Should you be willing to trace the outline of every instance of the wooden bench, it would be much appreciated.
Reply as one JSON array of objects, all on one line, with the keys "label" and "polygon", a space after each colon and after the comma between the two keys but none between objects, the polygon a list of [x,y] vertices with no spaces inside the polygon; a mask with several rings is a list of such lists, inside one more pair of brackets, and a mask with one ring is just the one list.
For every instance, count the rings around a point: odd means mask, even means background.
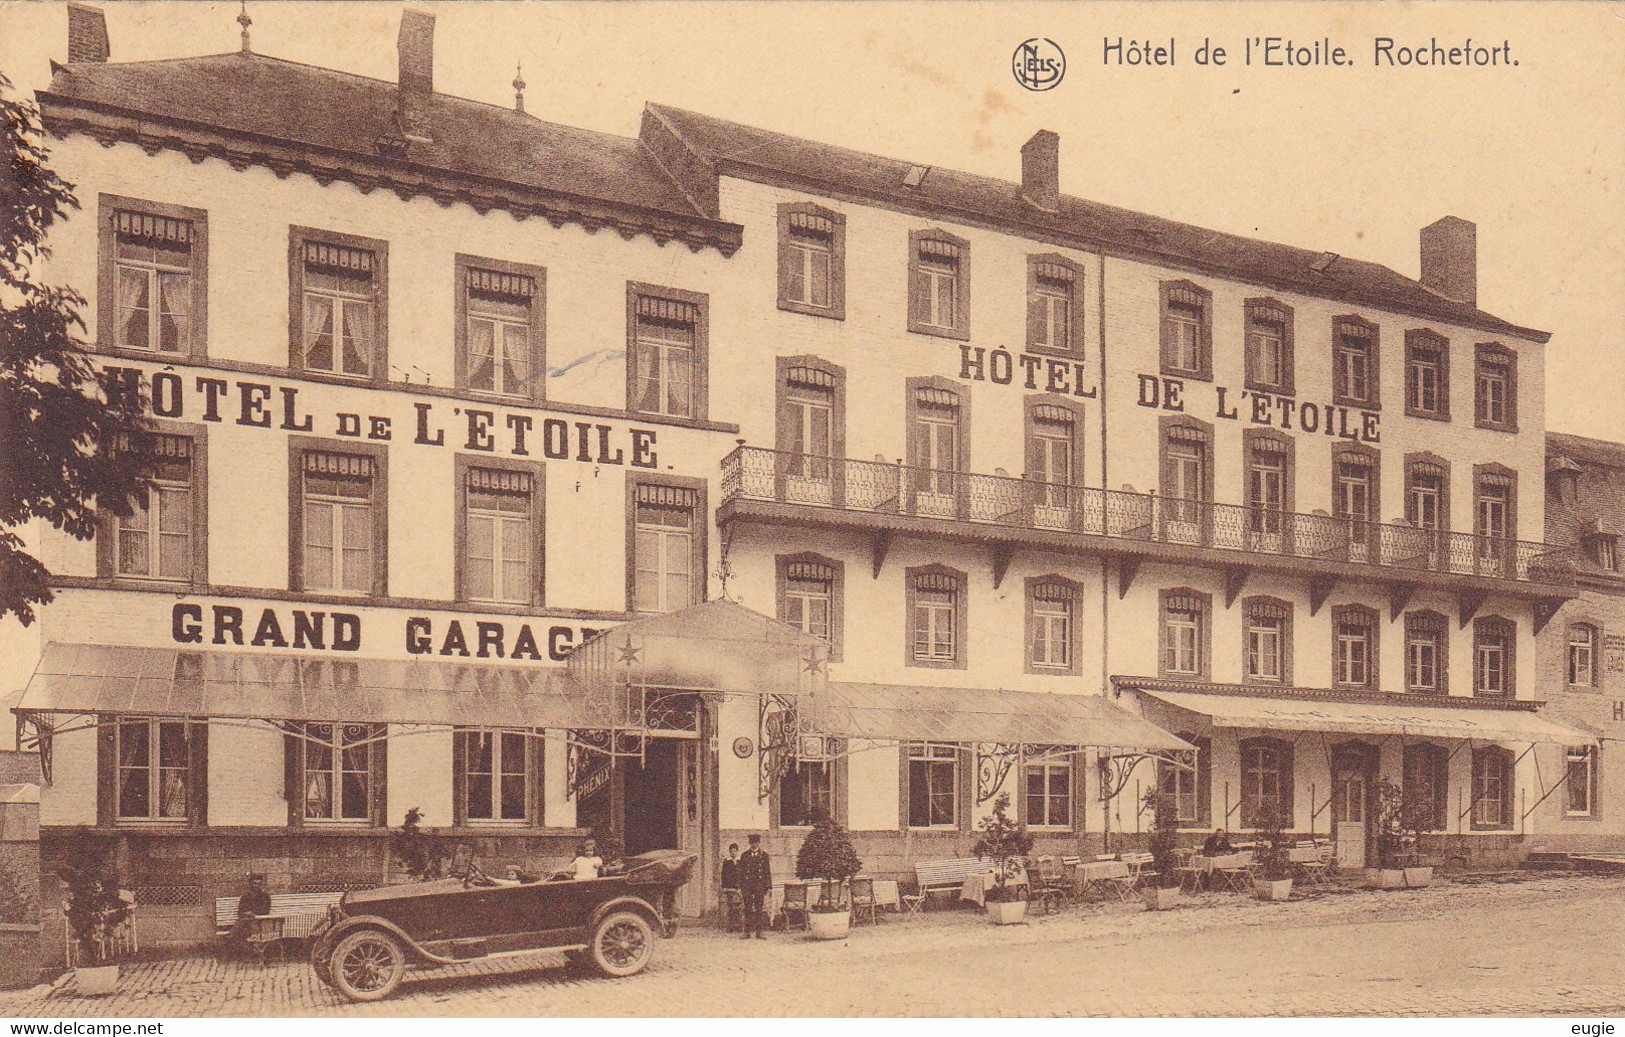
[{"label": "wooden bench", "polygon": [[962,858],[947,860],[915,862],[917,888],[916,893],[902,898],[912,913],[920,910],[932,892],[952,891],[959,889],[970,876],[989,873],[994,866],[992,861],[975,858]]},{"label": "wooden bench", "polygon": [[[314,893],[280,893],[271,895],[271,911],[263,918],[276,919],[276,939],[307,939],[326,916],[330,907],[339,904],[344,892],[319,892]],[[215,929],[218,936],[229,934],[237,923],[240,897],[219,897],[215,901]]]}]

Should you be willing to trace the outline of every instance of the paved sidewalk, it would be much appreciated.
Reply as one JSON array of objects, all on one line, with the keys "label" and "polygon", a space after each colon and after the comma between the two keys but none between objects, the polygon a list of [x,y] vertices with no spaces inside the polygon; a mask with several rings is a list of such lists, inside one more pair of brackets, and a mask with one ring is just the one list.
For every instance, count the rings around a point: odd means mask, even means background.
[{"label": "paved sidewalk", "polygon": [[1506,883],[1467,880],[1425,890],[1337,892],[1287,904],[1269,904],[1233,894],[1205,894],[1177,911],[1152,914],[1130,904],[1090,904],[1017,927],[992,928],[971,910],[956,910],[859,929],[844,943],[815,943],[796,934],[746,942],[714,930],[694,929],[660,944],[655,962],[639,977],[616,981],[567,970],[556,955],[538,954],[412,974],[394,998],[376,1005],[350,1005],[319,983],[304,962],[260,966],[198,957],[126,964],[117,995],[97,1000],[73,996],[71,985],[0,995],[0,1014],[12,1017],[372,1016],[1055,1015],[1593,1015],[1625,1012],[1625,980],[1617,953],[1625,941],[1625,877],[1561,876]]}]

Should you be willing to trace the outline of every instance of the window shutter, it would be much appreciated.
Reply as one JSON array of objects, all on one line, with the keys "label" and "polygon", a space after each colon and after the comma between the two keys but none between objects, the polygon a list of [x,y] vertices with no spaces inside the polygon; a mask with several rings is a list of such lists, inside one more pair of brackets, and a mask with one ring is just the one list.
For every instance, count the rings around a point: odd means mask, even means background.
[{"label": "window shutter", "polygon": [[909,829],[911,796],[910,785],[910,744],[905,742],[898,745],[899,761],[899,780],[898,784],[899,810],[898,824],[899,830],[905,832]]},{"label": "window shutter", "polygon": [[528,824],[540,827],[544,822],[545,794],[545,742],[538,732],[530,732],[525,739],[528,795],[526,808]]},{"label": "window shutter", "polygon": [[916,261],[910,263],[909,278],[909,320],[917,324],[927,322],[930,312],[930,282],[923,270]]},{"label": "window shutter", "polygon": [[1212,789],[1211,741],[1207,738],[1198,738],[1192,743],[1197,747],[1196,770],[1197,813],[1200,826],[1204,829],[1211,827]]},{"label": "window shutter", "polygon": [[466,770],[468,754],[468,740],[471,736],[470,732],[463,730],[455,730],[453,734],[452,755],[453,783],[453,821],[455,825],[462,826],[467,824],[467,781]]},{"label": "window shutter", "polygon": [[189,803],[190,811],[189,822],[195,826],[208,826],[208,724],[204,722],[190,723],[187,729],[190,750],[189,761]]},{"label": "window shutter", "polygon": [[1026,446],[1026,472],[1029,479],[1040,480],[1044,478],[1044,458],[1041,439],[1029,429]]},{"label": "window shutter", "polygon": [[1282,828],[1289,832],[1295,827],[1294,788],[1293,780],[1294,770],[1293,745],[1279,741],[1276,745],[1279,760],[1281,791]]},{"label": "window shutter", "polygon": [[304,777],[303,773],[304,751],[304,724],[293,724],[290,731],[284,735],[284,793],[288,814],[288,826],[293,827],[303,827]]},{"label": "window shutter", "polygon": [[1169,318],[1169,313],[1171,302],[1169,292],[1165,287],[1161,303],[1161,312],[1159,316],[1159,342],[1161,365],[1165,370],[1173,367],[1172,333]]},{"label": "window shutter", "polygon": [[116,718],[104,716],[98,718],[96,726],[97,738],[97,824],[103,826],[113,825],[116,814],[116,797],[118,780],[116,750]]},{"label": "window shutter", "polygon": [[1075,833],[1081,835],[1086,832],[1089,801],[1087,786],[1087,762],[1085,754],[1081,751],[1070,753],[1072,813],[1072,828]]},{"label": "window shutter", "polygon": [[369,774],[372,795],[371,812],[371,823],[376,826],[383,827],[387,826],[387,756],[388,742],[386,725],[375,725],[369,732],[369,737],[378,736],[378,740],[369,745]]},{"label": "window shutter", "polygon": [[974,747],[961,745],[956,748],[956,779],[958,787],[957,804],[958,816],[957,821],[960,831],[967,832],[971,831],[975,791],[976,759]]},{"label": "window shutter", "polygon": [[777,264],[778,298],[781,303],[794,298],[791,291],[791,259],[790,238],[795,214],[780,217],[777,247]]},{"label": "window shutter", "polygon": [[1046,317],[1045,299],[1033,289],[1028,296],[1027,319],[1027,341],[1030,346],[1039,344],[1054,345],[1045,341]]}]

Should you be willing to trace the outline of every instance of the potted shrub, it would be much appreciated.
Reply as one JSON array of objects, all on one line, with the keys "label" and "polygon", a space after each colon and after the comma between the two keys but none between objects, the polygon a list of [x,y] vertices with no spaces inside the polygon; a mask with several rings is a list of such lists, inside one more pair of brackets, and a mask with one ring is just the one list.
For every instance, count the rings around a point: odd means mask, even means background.
[{"label": "potted shrub", "polygon": [[796,860],[796,874],[799,879],[822,879],[821,894],[817,901],[809,905],[808,920],[810,933],[817,939],[841,939],[848,935],[850,927],[850,909],[841,900],[841,887],[861,869],[861,862],[846,832],[835,820],[820,815],[798,852]]},{"label": "potted shrub", "polygon": [[103,856],[88,850],[71,856],[76,863],[59,869],[58,873],[66,889],[64,909],[75,952],[74,982],[78,993],[91,996],[110,994],[116,989],[119,973],[116,950],[111,947],[111,939],[118,928],[130,916],[131,904],[122,893],[117,877],[110,872]]},{"label": "potted shrub", "polygon": [[1282,817],[1279,811],[1271,811],[1262,819],[1264,823],[1257,833],[1257,845],[1255,849],[1253,877],[1255,893],[1260,900],[1285,901],[1290,898],[1293,880],[1292,869]]},{"label": "potted shrub", "polygon": [[1142,889],[1142,896],[1149,910],[1168,910],[1177,906],[1181,893],[1176,872],[1177,859],[1176,855],[1178,824],[1176,810],[1171,797],[1154,789],[1146,797],[1153,814],[1153,825],[1149,848],[1152,857],[1155,874],[1150,885]]},{"label": "potted shrub", "polygon": [[1379,831],[1379,864],[1378,881],[1382,888],[1420,888],[1431,884],[1433,868],[1426,864],[1420,852],[1421,835],[1433,827],[1434,809],[1431,795],[1421,790],[1407,790],[1385,778],[1377,783],[1375,790]]},{"label": "potted shrub", "polygon": [[1020,861],[1031,852],[1035,839],[1024,825],[1008,817],[1010,795],[1002,793],[995,799],[993,813],[978,823],[979,837],[972,850],[977,857],[993,860],[994,866],[994,887],[987,892],[986,909],[989,920],[995,924],[1004,925],[1019,923],[1024,919],[1027,905],[1022,890],[1009,882]]},{"label": "potted shrub", "polygon": [[442,877],[447,856],[436,834],[421,828],[422,813],[418,807],[412,807],[405,814],[402,826],[391,838],[392,855],[404,871],[409,881],[428,881]]}]

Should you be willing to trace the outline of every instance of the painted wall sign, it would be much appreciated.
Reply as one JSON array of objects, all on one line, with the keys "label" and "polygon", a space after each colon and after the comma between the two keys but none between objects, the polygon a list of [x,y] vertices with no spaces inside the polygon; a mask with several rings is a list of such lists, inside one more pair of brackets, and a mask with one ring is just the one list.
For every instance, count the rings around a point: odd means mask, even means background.
[{"label": "painted wall sign", "polygon": [[1618,673],[1625,673],[1625,635],[1615,634],[1605,634],[1603,640],[1605,668],[1607,672]]},{"label": "painted wall sign", "polygon": [[1020,384],[1028,391],[1045,391],[1092,399],[1098,397],[1098,388],[1090,384],[1084,363],[1067,359],[1022,353],[1014,354],[1001,347],[991,349],[962,344],[959,378],[966,381],[990,381],[999,385]]},{"label": "painted wall sign", "polygon": [[[145,411],[155,417],[323,435],[369,442],[407,440],[418,446],[443,447],[515,457],[537,457],[602,465],[623,465],[651,469],[658,467],[657,430],[558,417],[542,417],[521,411],[470,406],[451,402],[411,402],[411,413],[371,414],[341,411],[319,416],[307,410],[300,387],[203,375],[188,378],[169,370],[151,373],[132,367],[107,367],[110,391],[119,393],[146,391]],[[398,408],[406,401],[369,392],[368,399]]]},{"label": "painted wall sign", "polygon": [[[1215,385],[1213,416],[1217,419],[1237,421],[1304,434],[1317,434],[1359,442],[1380,443],[1380,412],[1355,409],[1332,403],[1299,402],[1294,396],[1249,390],[1233,393],[1231,387]],[[1137,375],[1138,385],[1137,404],[1142,407],[1180,413],[1187,412],[1186,382],[1181,378],[1141,373]]]},{"label": "painted wall sign", "polygon": [[602,629],[567,622],[549,623],[513,619],[435,618],[423,616],[401,616],[399,633],[387,636],[382,643],[369,639],[366,617],[357,613],[271,605],[246,607],[236,605],[177,602],[171,609],[171,638],[177,644],[350,653],[376,648],[380,654],[393,654],[402,647],[407,656],[420,656],[562,663],[575,647]]}]

